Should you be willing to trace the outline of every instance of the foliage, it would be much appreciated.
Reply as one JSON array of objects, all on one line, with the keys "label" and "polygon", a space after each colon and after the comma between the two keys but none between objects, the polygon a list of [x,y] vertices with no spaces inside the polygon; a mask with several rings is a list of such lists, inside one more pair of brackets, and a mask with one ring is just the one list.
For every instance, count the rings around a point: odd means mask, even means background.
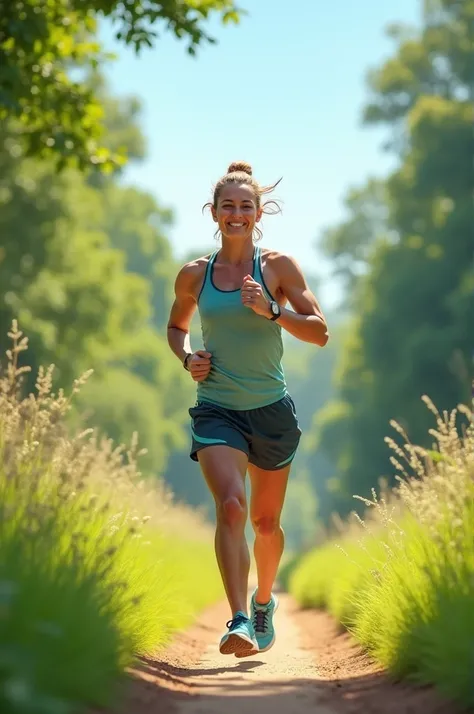
[{"label": "foliage", "polygon": [[402,447],[392,439],[386,440],[393,451],[392,461],[400,476],[395,492],[379,499],[373,491],[373,500],[361,499],[372,513],[358,528],[345,529],[339,538],[305,555],[290,572],[289,587],[303,606],[325,606],[341,622],[350,628],[357,639],[393,674],[436,685],[446,695],[466,706],[474,706],[474,691],[472,687],[472,667],[474,624],[472,604],[474,597],[474,551],[472,535],[474,523],[474,424],[472,411],[462,405],[457,412],[439,414],[428,399],[424,399],[437,418],[437,428],[429,433],[435,440],[435,448],[426,449],[413,445],[400,425],[392,423],[405,440]]},{"label": "foliage", "polygon": [[[108,705],[126,668],[138,653],[148,653],[166,641],[172,631],[187,624],[195,611],[221,596],[220,578],[215,564],[210,531],[195,514],[175,505],[164,487],[146,485],[137,469],[138,450],[135,437],[128,451],[88,431],[68,438],[64,422],[72,400],[61,391],[52,394],[52,369],[38,373],[36,394],[23,399],[18,397],[18,382],[27,367],[18,367],[18,358],[27,345],[15,324],[10,335],[14,344],[0,382],[0,589],[2,616],[0,620],[1,657],[0,678],[0,709],[7,714],[58,714],[75,710],[79,706]],[[75,381],[71,396],[78,392],[88,374]],[[182,520],[186,520],[186,534],[182,534]]]},{"label": "foliage", "polygon": [[384,182],[369,182],[347,196],[348,220],[327,232],[322,245],[348,278],[352,293],[349,300],[353,315],[336,375],[336,403],[328,404],[315,419],[318,430],[316,444],[334,464],[330,479],[334,487],[331,508],[347,514],[350,496],[356,491],[368,495],[370,487],[382,474],[393,480],[394,470],[387,470],[383,435],[391,416],[412,430],[414,439],[426,444],[427,419],[419,398],[427,392],[442,409],[450,409],[469,397],[473,373],[474,333],[465,326],[474,323],[472,243],[472,201],[474,138],[472,129],[474,106],[469,68],[474,61],[472,13],[474,6],[472,0],[453,3],[445,0],[429,12],[419,34],[393,33],[399,44],[396,54],[370,75],[371,100],[364,114],[368,123],[382,122],[392,127],[391,149],[399,155],[399,168]]},{"label": "foliage", "polygon": [[[65,386],[79,373],[94,365],[96,375],[94,388],[87,386],[76,403],[75,420],[91,415],[95,426],[122,442],[140,425],[141,438],[149,451],[143,462],[146,473],[160,474],[165,469],[171,450],[184,447],[186,410],[192,400],[192,386],[178,363],[170,353],[163,332],[165,316],[169,309],[175,265],[169,242],[163,232],[171,220],[170,210],[160,207],[148,193],[119,184],[116,176],[98,179],[70,169],[57,176],[51,163],[24,157],[23,138],[11,123],[4,130],[5,151],[0,154],[1,177],[0,182],[0,244],[0,328],[5,335],[12,319],[18,319],[30,337],[30,363],[35,374],[40,364],[55,362],[58,385]],[[126,141],[131,155],[139,159],[143,152],[144,140],[136,123],[138,106],[132,99],[117,100],[108,96],[104,85],[97,78],[96,85],[107,108],[108,125],[107,138],[111,147]],[[29,378],[25,386],[30,390],[35,384]]]},{"label": "foliage", "polygon": [[159,36],[160,28],[188,41],[188,51],[193,55],[202,41],[215,42],[204,28],[207,20],[216,13],[224,23],[239,21],[240,12],[231,0],[191,0],[180,2],[159,2],[153,0],[144,4],[140,0],[124,3],[113,0],[0,0],[0,120],[13,117],[19,121],[28,154],[43,158],[54,158],[59,167],[71,165],[81,168],[100,166],[106,170],[122,165],[126,157],[124,150],[111,151],[102,143],[104,110],[92,87],[82,79],[85,72],[95,68],[108,58],[96,37],[98,20],[103,18],[110,19],[116,30],[116,39],[139,52],[144,47],[152,47]]}]

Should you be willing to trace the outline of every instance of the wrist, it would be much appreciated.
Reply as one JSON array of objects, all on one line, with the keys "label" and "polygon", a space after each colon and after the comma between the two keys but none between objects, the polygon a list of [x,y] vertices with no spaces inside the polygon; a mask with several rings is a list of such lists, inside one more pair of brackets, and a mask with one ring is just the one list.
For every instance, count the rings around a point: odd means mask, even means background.
[{"label": "wrist", "polygon": [[189,359],[192,357],[193,353],[189,352],[187,352],[182,360],[182,364],[185,370],[189,371],[189,365],[188,367]]},{"label": "wrist", "polygon": [[274,300],[270,300],[268,303],[268,314],[267,318],[273,321],[278,320],[281,316],[281,308],[279,304]]}]

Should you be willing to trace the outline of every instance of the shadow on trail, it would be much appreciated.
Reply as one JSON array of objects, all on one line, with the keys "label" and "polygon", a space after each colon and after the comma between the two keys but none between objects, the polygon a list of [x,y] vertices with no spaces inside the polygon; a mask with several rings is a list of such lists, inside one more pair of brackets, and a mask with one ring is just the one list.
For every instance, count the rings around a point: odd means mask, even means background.
[{"label": "shadow on trail", "polygon": [[254,671],[256,667],[264,666],[266,662],[251,660],[236,663],[230,666],[188,669],[174,666],[167,663],[143,657],[140,657],[138,670],[145,671],[157,676],[161,676],[165,675],[170,679],[178,680],[184,677],[188,683],[189,678],[208,676],[213,676],[225,673],[236,672],[248,673]]},{"label": "shadow on trail", "polygon": [[[291,679],[264,681],[256,678],[253,682],[250,675],[267,664],[263,661],[253,660],[233,663],[226,666],[187,669],[149,658],[141,658],[128,700],[120,714],[217,714],[224,712],[232,714],[306,714],[309,710],[316,714],[467,714],[467,712],[440,700],[432,688],[411,685],[392,681],[386,675],[379,673],[332,680],[295,677]],[[140,678],[140,672],[148,676],[146,680]],[[221,674],[228,675],[219,681]]]}]

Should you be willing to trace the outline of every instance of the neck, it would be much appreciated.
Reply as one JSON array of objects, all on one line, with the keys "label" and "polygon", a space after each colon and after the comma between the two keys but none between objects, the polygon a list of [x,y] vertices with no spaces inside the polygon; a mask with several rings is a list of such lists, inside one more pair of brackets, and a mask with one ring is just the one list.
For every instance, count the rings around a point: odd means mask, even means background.
[{"label": "neck", "polygon": [[251,238],[248,239],[242,242],[228,241],[223,236],[222,246],[219,252],[219,262],[233,264],[237,265],[243,263],[251,261],[253,259],[254,251],[254,246]]}]

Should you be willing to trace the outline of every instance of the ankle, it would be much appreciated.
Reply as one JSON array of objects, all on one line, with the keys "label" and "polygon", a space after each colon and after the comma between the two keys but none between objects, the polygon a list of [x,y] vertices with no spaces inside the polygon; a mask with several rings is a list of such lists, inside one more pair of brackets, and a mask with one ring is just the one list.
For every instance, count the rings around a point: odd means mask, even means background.
[{"label": "ankle", "polygon": [[263,591],[259,591],[258,588],[255,594],[255,600],[258,605],[269,605],[271,601],[272,597],[272,594],[270,590],[270,593]]}]

